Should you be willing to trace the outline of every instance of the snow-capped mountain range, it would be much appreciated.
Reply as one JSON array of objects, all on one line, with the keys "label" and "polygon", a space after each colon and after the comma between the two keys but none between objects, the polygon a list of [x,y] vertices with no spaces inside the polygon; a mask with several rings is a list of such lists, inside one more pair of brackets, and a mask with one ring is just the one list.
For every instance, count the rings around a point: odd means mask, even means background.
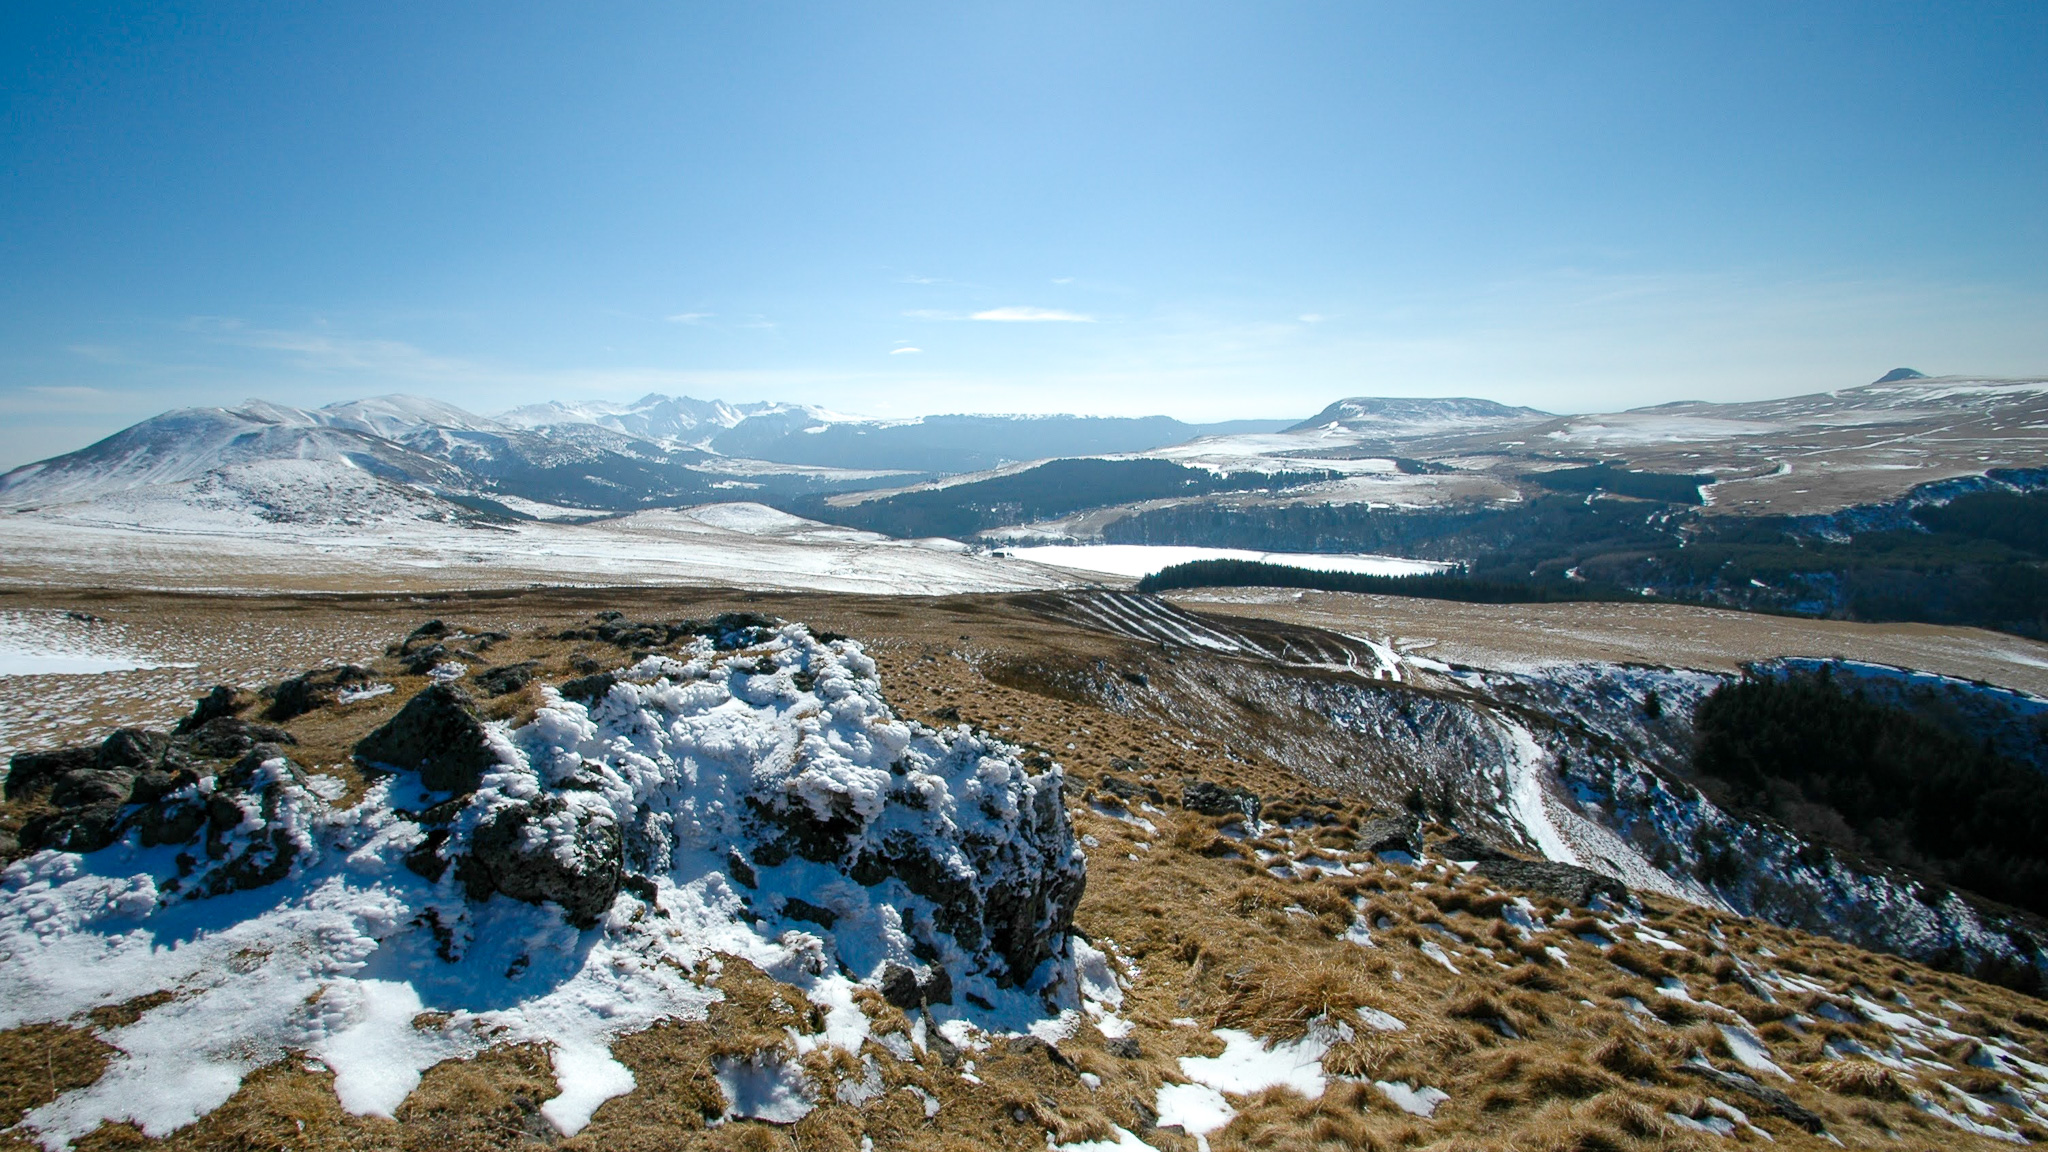
[{"label": "snow-capped mountain range", "polygon": [[303,410],[254,399],[234,408],[182,408],[151,418],[80,450],[18,468],[0,477],[0,506],[23,507],[73,503],[154,486],[188,483],[220,470],[271,461],[316,461],[468,501],[489,500],[498,513],[523,502],[598,513],[702,502],[739,494],[779,496],[866,487],[979,469],[1022,459],[1148,450],[1206,435],[1278,428],[1284,421],[1191,425],[1164,417],[1130,418],[965,415],[882,421],[786,403],[732,404],[653,394],[631,404],[547,402],[487,418],[435,400],[397,394]]}]

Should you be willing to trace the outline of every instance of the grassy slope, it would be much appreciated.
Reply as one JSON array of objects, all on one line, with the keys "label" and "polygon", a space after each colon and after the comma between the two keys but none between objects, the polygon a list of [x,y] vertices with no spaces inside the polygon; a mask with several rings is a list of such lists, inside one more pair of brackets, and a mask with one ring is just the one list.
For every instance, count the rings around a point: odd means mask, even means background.
[{"label": "grassy slope", "polygon": [[[1431,1084],[1452,1096],[1431,1120],[1406,1115],[1365,1082],[1337,1080],[1318,1102],[1278,1090],[1235,1101],[1241,1117],[1209,1140],[1214,1149],[1426,1147],[1477,1149],[1722,1147],[1722,1138],[1686,1133],[1669,1115],[1707,1117],[1707,1094],[1742,1108],[1784,1148],[1824,1145],[1759,1104],[1671,1070],[1690,1053],[1738,1071],[1715,1021],[1745,1022],[1795,1079],[1783,1087],[1848,1144],[1923,1149],[1993,1146],[1906,1102],[1906,1088],[1958,1109],[1945,1083],[1987,1099],[2006,1078],[1967,1063],[1970,1039],[1939,1045],[1913,1083],[1866,1060],[1826,1060],[1823,1042],[1846,1037],[1883,1051],[1892,1036],[1879,1024],[1818,1019],[1822,1007],[1901,994],[1968,1036],[2003,1036],[2048,1062],[2048,1016],[2038,1001],[1838,943],[1677,904],[1650,901],[1644,926],[1670,935],[1679,952],[1540,896],[1544,929],[1524,940],[1504,918],[1509,896],[1457,868],[1375,865],[1356,877],[1275,876],[1285,860],[1345,862],[1365,806],[1312,793],[1281,766],[1183,727],[1163,727],[1082,703],[1030,659],[1050,652],[1064,665],[1134,657],[1115,643],[957,602],[849,604],[810,613],[817,624],[869,640],[899,711],[927,718],[945,708],[1001,736],[1051,751],[1070,769],[1078,833],[1089,837],[1090,882],[1076,927],[1138,970],[1123,1014],[1136,1024],[1137,1054],[1118,1053],[1086,1022],[1057,1051],[1021,1042],[968,1053],[978,1084],[935,1050],[913,1063],[877,1057],[888,1092],[861,1108],[830,1102],[793,1127],[705,1123],[719,1103],[709,1059],[777,1044],[802,997],[735,962],[716,980],[728,997],[708,1021],[663,1024],[616,1046],[640,1087],[606,1104],[568,1148],[858,1149],[864,1135],[879,1149],[1045,1148],[1047,1142],[1107,1138],[1111,1123],[1138,1130],[1159,1085],[1181,1079],[1178,1057],[1220,1052],[1212,1025],[1285,1038],[1316,1014],[1374,1006],[1407,1022],[1404,1033],[1365,1033],[1324,1060],[1331,1074]],[[515,1046],[433,1068],[393,1123],[342,1113],[325,1074],[291,1060],[253,1074],[227,1106],[160,1143],[123,1128],[102,1129],[92,1146],[206,1148],[537,1148],[551,1142],[536,1107],[554,1091],[545,1051]],[[0,1125],[64,1087],[92,1081],[107,1052],[100,1035],[138,1009],[113,1006],[65,1026],[0,1032]],[[1173,805],[1184,774],[1246,787],[1270,798],[1263,839]],[[303,721],[308,761],[331,755],[398,705],[391,697]],[[566,670],[577,646],[543,640],[561,621],[531,618],[503,658],[538,656]],[[1120,809],[1102,785],[1104,773],[1162,794],[1156,811]],[[1812,982],[1813,990],[1760,999],[1752,991],[1771,972]],[[1339,938],[1360,915],[1375,926],[1372,949]],[[878,1032],[908,1026],[900,1012],[870,1000]],[[397,605],[389,620],[393,638],[417,623],[420,607]],[[1194,1141],[1156,1130],[1143,1136],[1160,1149],[1193,1149]],[[821,1061],[813,1073],[825,1085],[854,1070]],[[1453,974],[1419,949],[1434,942],[1460,971]],[[941,1102],[929,1122],[912,1085]],[[699,601],[668,608],[696,615],[724,605]],[[1675,979],[1691,999],[1658,993]]]}]

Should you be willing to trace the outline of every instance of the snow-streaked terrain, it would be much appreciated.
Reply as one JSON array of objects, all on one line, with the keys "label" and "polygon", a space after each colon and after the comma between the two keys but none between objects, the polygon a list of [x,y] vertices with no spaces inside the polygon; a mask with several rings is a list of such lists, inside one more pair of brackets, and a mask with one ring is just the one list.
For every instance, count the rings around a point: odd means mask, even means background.
[{"label": "snow-streaked terrain", "polygon": [[34,614],[13,611],[0,613],[0,676],[89,675],[154,669],[168,666],[148,655],[107,641],[85,626],[85,621],[49,620]]},{"label": "snow-streaked terrain", "polygon": [[1420,575],[1447,570],[1448,564],[1364,554],[1273,553],[1221,548],[1133,545],[1041,545],[1005,548],[1005,555],[1057,567],[1136,578],[1155,573],[1169,566],[1196,561],[1221,559],[1254,561],[1316,570],[1386,576]]},{"label": "snow-streaked terrain", "polygon": [[582,524],[489,520],[420,488],[390,482],[339,461],[291,459],[239,465],[191,480],[105,494],[96,499],[0,515],[0,582],[43,585],[58,579],[129,587],[331,589],[629,583],[914,594],[1020,590],[1056,586],[1069,579],[1041,565],[971,553],[954,540],[905,541],[809,521],[746,502],[636,513]]}]

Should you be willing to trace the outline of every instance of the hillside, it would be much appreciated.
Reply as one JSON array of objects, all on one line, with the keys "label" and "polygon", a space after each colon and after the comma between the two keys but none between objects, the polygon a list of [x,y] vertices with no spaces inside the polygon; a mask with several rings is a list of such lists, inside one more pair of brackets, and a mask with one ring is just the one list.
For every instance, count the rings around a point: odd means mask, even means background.
[{"label": "hillside", "polygon": [[[0,1108],[48,1146],[486,1147],[1267,1148],[1273,1147],[1642,1148],[1750,1143],[1955,1148],[2048,1138],[2048,1017],[2035,1000],[1952,971],[2003,934],[1949,936],[1995,909],[1886,897],[1887,874],[1837,861],[1813,876],[1861,894],[1804,907],[1869,913],[1793,926],[1762,879],[1802,881],[1796,835],[1726,814],[1661,768],[1715,676],[1584,663],[1531,674],[1452,667],[1335,633],[1193,616],[1133,598],[1064,595],[945,601],[593,592],[443,600],[432,625],[405,599],[300,605],[295,628],[347,626],[352,663],[255,694],[222,693],[174,733],[175,711],[122,717],[166,732],[97,739],[73,760],[16,757],[0,825],[28,841],[62,832],[76,850],[23,857],[0,875],[0,941],[20,963],[0,967]],[[246,617],[200,600],[103,603],[102,612],[169,614],[192,636]],[[1660,854],[1717,827],[1746,839],[1754,874]],[[76,677],[47,690],[91,694]]]}]

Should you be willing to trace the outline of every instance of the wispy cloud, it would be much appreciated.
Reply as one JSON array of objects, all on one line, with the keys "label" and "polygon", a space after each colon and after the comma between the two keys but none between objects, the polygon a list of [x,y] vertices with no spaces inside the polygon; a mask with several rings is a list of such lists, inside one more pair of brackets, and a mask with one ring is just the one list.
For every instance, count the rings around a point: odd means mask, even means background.
[{"label": "wispy cloud", "polygon": [[700,325],[713,318],[716,314],[707,312],[684,312],[670,315],[664,318],[670,323],[688,325]]},{"label": "wispy cloud", "polygon": [[1018,305],[1013,305],[989,309],[973,313],[971,319],[979,321],[1018,322],[1066,322],[1093,323],[1094,317],[1065,310]]},{"label": "wispy cloud", "polygon": [[890,351],[888,355],[921,354],[923,350],[920,348],[912,346],[896,347]]},{"label": "wispy cloud", "polygon": [[1313,324],[1320,323],[1329,318],[1323,314],[1317,313],[1305,313],[1298,317],[1299,322],[1307,324]]}]

